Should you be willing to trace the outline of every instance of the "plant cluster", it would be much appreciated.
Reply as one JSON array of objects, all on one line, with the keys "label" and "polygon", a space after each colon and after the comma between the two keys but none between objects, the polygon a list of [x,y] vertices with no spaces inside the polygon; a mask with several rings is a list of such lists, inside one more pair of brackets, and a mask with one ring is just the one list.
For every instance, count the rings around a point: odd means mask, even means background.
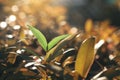
[{"label": "plant cluster", "polygon": [[[100,26],[92,28],[93,24],[92,20],[88,19],[86,22],[85,28],[85,32],[82,31],[74,33],[67,32],[70,34],[61,35],[54,38],[50,41],[48,42],[46,38],[43,34],[43,33],[34,27],[30,26],[28,26],[29,28],[32,32],[36,39],[33,39],[31,42],[26,39],[23,39],[17,42],[13,45],[6,46],[2,46],[0,50],[1,57],[0,60],[1,64],[0,65],[1,69],[0,72],[0,79],[3,80],[18,80],[17,76],[18,78],[19,76],[19,80],[69,80],[97,80],[101,79],[110,80],[119,80],[120,71],[119,66],[120,66],[119,61],[119,33],[118,29],[113,27],[109,27],[109,22],[105,21],[98,25]],[[105,32],[104,33],[105,26],[106,28]],[[30,44],[28,46],[27,42],[28,43]]]}]

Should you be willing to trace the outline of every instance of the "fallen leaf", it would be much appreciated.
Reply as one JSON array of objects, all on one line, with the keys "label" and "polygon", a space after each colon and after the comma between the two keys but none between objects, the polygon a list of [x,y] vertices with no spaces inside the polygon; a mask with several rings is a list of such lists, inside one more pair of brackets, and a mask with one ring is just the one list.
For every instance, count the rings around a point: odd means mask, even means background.
[{"label": "fallen leaf", "polygon": [[94,52],[95,39],[96,38],[92,37],[90,38],[89,38],[84,41],[83,42],[81,45],[81,46],[78,52],[75,64],[75,70],[81,77],[86,78],[91,66],[93,63],[95,55]]}]

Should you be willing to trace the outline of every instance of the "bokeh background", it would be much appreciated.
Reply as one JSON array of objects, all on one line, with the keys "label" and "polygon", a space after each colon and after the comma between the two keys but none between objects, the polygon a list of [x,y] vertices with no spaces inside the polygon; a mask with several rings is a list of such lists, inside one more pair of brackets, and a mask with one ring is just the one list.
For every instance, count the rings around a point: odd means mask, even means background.
[{"label": "bokeh background", "polygon": [[[29,63],[37,61],[37,59],[32,56],[31,58],[31,53],[22,49],[25,48],[31,50],[40,56],[44,56],[46,54],[45,52],[37,41],[37,40],[29,29],[27,25],[31,25],[35,27],[41,31],[45,36],[48,42],[55,37],[59,35],[65,34],[69,34],[80,33],[79,37],[65,47],[65,49],[75,48],[73,49],[77,50],[71,52],[70,57],[74,57],[76,54],[73,55],[72,53],[77,53],[75,52],[78,51],[79,47],[82,42],[82,41],[91,36],[96,36],[96,43],[100,43],[98,45],[99,48],[96,54],[95,59],[96,62],[93,63],[91,70],[87,79],[90,80],[93,76],[97,74],[104,69],[104,67],[108,68],[108,72],[104,75],[109,77],[108,80],[115,78],[112,80],[120,80],[120,0],[0,0],[0,80],[18,80],[18,78],[22,78],[19,80],[39,80],[41,77],[41,73],[36,73],[36,70],[46,72],[44,69],[38,69],[34,70],[29,67],[24,67],[25,63],[23,62],[26,61],[26,64]],[[55,77],[55,80],[63,80],[64,77],[68,80],[72,79],[68,72],[68,75],[52,74],[49,75]],[[63,68],[63,71],[64,70],[68,69],[73,70],[74,66],[73,66],[72,62],[76,62],[74,60],[68,59],[68,61],[71,63],[67,63],[67,59],[68,58],[69,58],[69,55],[65,57],[66,60],[61,61],[62,63],[66,61],[65,65],[70,65],[71,67]],[[9,64],[9,55],[13,55],[14,53],[15,57],[12,58],[12,64]],[[43,75],[42,76],[43,78],[47,76]],[[118,79],[114,77],[119,76]],[[13,73],[17,70],[16,74]],[[114,73],[118,73],[117,75]],[[33,64],[32,67],[34,67]],[[38,76],[34,76],[37,75],[38,74]],[[110,68],[110,73],[109,71]],[[118,70],[119,72],[116,71]]]},{"label": "bokeh background", "polygon": [[[93,23],[93,25],[99,24],[104,21],[108,21],[110,25],[108,26],[111,26],[119,28],[120,24],[120,0],[56,0],[58,1],[54,0],[0,0],[0,39],[4,39],[5,41],[7,38],[11,38],[10,39],[14,37],[18,39],[20,39],[26,37],[26,35],[32,35],[32,34],[29,30],[26,25],[31,25],[35,26],[39,29],[47,36],[48,40],[48,41],[53,37],[59,35],[57,34],[73,33],[80,30],[84,30],[85,24],[88,19],[90,19]],[[4,42],[0,42],[1,45]]]}]

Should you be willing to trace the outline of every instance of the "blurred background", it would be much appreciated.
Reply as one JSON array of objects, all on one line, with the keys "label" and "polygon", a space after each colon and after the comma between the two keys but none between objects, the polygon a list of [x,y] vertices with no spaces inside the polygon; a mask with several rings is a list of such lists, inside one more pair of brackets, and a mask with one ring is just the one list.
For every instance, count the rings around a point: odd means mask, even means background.
[{"label": "blurred background", "polygon": [[[30,77],[26,78],[26,74],[27,72],[27,76],[37,77],[41,78],[41,72],[39,76],[35,76],[37,72],[33,72],[35,73],[35,75],[30,73],[29,71],[32,71],[28,68],[25,72],[24,67],[23,68],[23,70],[15,72],[19,74],[14,74],[14,70],[20,69],[25,63],[28,63],[33,61],[37,61],[37,59],[32,56],[31,56],[30,52],[25,52],[28,50],[23,50],[23,48],[25,48],[33,51],[39,55],[45,56],[43,55],[47,54],[45,52],[37,41],[37,40],[29,29],[27,25],[31,25],[35,27],[41,31],[45,36],[48,42],[55,37],[59,35],[66,34],[72,34],[80,32],[80,35],[72,42],[65,46],[65,49],[74,48],[75,48],[75,52],[71,51],[70,56],[77,55],[71,53],[76,53],[82,41],[91,36],[96,36],[96,43],[98,44],[97,47],[100,47],[96,54],[95,59],[96,62],[94,62],[91,70],[89,75],[87,79],[90,80],[89,78],[94,77],[92,76],[103,70],[104,67],[109,68],[113,68],[109,73],[109,69],[107,74],[110,78],[108,80],[112,80],[111,76],[113,76],[114,78],[115,71],[119,70],[118,74],[119,73],[120,73],[120,23],[120,0],[0,0],[0,80],[14,80],[18,80],[18,77],[22,79],[20,80],[32,80],[27,78],[32,78]],[[13,64],[8,64],[7,59],[9,59],[9,53],[11,55],[13,54],[16,53],[15,57],[10,57],[14,60]],[[69,59],[69,55],[64,59],[64,63],[68,59],[71,63],[76,61]],[[55,80],[64,80],[62,79],[57,79],[61,77],[57,74],[55,75],[57,75]],[[28,61],[23,64],[21,65],[25,60]],[[120,80],[120,76],[119,75],[119,79],[113,79],[114,80]],[[74,63],[71,67],[73,71],[73,67]],[[70,75],[70,79],[64,79],[66,80],[70,80],[71,76]],[[21,78],[21,72],[23,73]],[[42,75],[42,77],[47,77],[43,75]],[[39,79],[35,79],[33,80],[38,80]],[[16,59],[16,55],[18,55],[17,57]],[[13,79],[11,77],[12,74]],[[53,71],[51,74],[54,73]],[[18,76],[17,78],[16,75]]]},{"label": "blurred background", "polygon": [[[45,34],[48,39],[48,41],[53,37],[58,35],[61,34],[69,33],[73,33],[80,30],[84,30],[85,26],[87,20],[92,21],[92,25],[96,25],[102,24],[100,23],[106,21],[110,24],[108,25],[111,26],[119,28],[120,24],[120,0],[56,0],[58,1],[54,0],[0,0],[0,39],[3,39],[3,42],[0,42],[2,45],[6,39],[10,39],[15,38],[16,40],[25,38],[28,35],[32,35],[32,34],[29,30],[26,25],[31,25],[35,26],[39,29]],[[51,34],[53,35],[48,35]]]}]

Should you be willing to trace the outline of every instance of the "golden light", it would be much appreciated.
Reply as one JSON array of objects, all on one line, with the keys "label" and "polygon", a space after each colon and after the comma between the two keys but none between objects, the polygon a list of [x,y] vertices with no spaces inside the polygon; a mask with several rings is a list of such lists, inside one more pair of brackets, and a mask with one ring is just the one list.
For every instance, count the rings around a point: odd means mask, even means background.
[{"label": "golden light", "polygon": [[22,52],[19,48],[16,52],[19,54],[23,53]]},{"label": "golden light", "polygon": [[16,16],[14,15],[10,15],[9,18],[9,22],[13,22],[16,21]]},{"label": "golden light", "polygon": [[76,27],[72,27],[70,30],[70,34],[74,34],[78,32],[78,29]]},{"label": "golden light", "polygon": [[3,29],[7,27],[7,23],[3,21],[0,23],[0,27]]},{"label": "golden light", "polygon": [[95,46],[95,48],[96,50],[102,46],[105,42],[104,40],[100,40]]},{"label": "golden light", "polygon": [[13,12],[17,12],[19,9],[17,5],[13,5],[11,9]]},{"label": "golden light", "polygon": [[24,33],[28,35],[31,35],[32,37],[33,34],[31,30],[25,30]]},{"label": "golden light", "polygon": [[19,18],[23,19],[26,18],[26,14],[23,12],[21,12],[18,14]]},{"label": "golden light", "polygon": [[18,30],[22,27],[20,25],[16,25],[14,26],[13,27],[14,30]]},{"label": "golden light", "polygon": [[33,35],[32,31],[30,29],[28,32],[29,35]]},{"label": "golden light", "polygon": [[13,38],[13,35],[11,34],[5,36],[8,38]]}]

